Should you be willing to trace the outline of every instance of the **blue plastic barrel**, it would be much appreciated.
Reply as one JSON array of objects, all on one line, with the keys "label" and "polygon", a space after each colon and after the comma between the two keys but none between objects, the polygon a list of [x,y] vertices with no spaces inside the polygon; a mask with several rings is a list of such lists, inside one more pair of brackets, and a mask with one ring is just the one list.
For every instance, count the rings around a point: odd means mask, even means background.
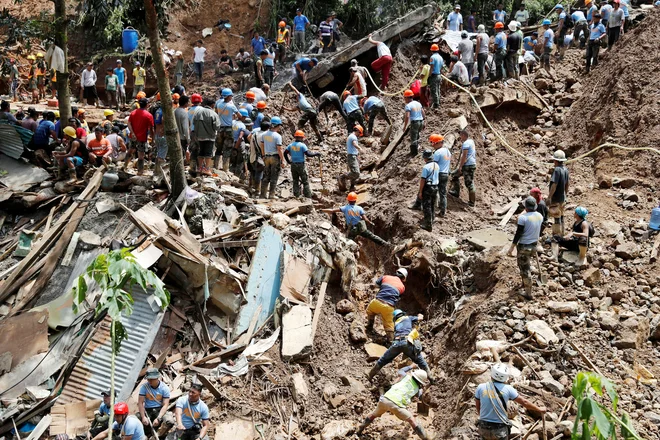
[{"label": "blue plastic barrel", "polygon": [[137,49],[138,45],[139,36],[138,31],[131,27],[122,30],[122,49],[125,54],[129,54],[133,52]]},{"label": "blue plastic barrel", "polygon": [[660,207],[655,207],[657,208],[652,209],[651,216],[649,224],[649,227],[654,230],[660,230]]}]

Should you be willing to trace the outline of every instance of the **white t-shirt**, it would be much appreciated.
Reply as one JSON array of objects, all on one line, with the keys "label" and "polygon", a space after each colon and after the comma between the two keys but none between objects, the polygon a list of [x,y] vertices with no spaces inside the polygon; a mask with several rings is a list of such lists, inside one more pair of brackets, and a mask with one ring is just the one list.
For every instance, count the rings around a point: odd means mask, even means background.
[{"label": "white t-shirt", "polygon": [[451,75],[457,75],[458,81],[461,85],[468,85],[470,82],[467,69],[465,65],[461,61],[457,61],[454,65]]},{"label": "white t-shirt", "polygon": [[255,94],[255,102],[263,101],[267,102],[268,98],[265,93],[262,89],[257,87],[253,87],[248,90],[252,92]]},{"label": "white t-shirt", "polygon": [[385,44],[381,42],[377,45],[377,49],[378,57],[386,56],[387,55],[391,56],[391,53],[389,47]]},{"label": "white t-shirt", "polygon": [[194,52],[194,62],[199,63],[204,61],[205,56],[206,48],[202,47],[195,47],[193,48]]}]

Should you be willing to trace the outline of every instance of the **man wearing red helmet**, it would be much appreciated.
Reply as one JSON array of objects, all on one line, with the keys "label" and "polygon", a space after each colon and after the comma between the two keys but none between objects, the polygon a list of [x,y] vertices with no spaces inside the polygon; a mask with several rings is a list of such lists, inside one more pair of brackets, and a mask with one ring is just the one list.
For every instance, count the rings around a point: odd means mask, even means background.
[{"label": "man wearing red helmet", "polygon": [[348,204],[338,208],[323,209],[320,211],[327,213],[336,213],[340,212],[344,214],[345,219],[348,229],[348,238],[354,240],[359,236],[364,237],[379,245],[387,245],[388,242],[368,230],[366,224],[368,223],[373,226],[373,224],[366,216],[363,208],[356,204],[358,196],[355,192],[350,192],[347,197]]},{"label": "man wearing red helmet", "polygon": [[190,159],[190,169],[192,175],[196,174],[197,168],[197,160],[199,153],[199,144],[197,140],[194,135],[194,127],[193,118],[196,112],[200,107],[203,100],[200,94],[195,93],[191,96],[190,100],[192,105],[188,110],[188,115],[190,126],[190,141],[189,145]]},{"label": "man wearing red helmet", "polygon": [[[124,402],[119,402],[114,405],[114,413],[115,421],[112,427],[113,432],[113,436],[118,435],[121,440],[143,440],[145,436],[143,426],[139,419],[133,415],[129,415],[129,410],[128,405]],[[93,440],[101,440],[108,437],[108,429],[94,436]]]}]

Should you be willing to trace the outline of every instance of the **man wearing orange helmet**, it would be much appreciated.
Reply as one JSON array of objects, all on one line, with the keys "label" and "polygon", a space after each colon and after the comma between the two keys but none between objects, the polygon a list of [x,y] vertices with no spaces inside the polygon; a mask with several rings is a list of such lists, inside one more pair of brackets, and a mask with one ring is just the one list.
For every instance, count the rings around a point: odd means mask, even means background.
[{"label": "man wearing orange helmet", "polygon": [[360,178],[360,169],[358,160],[358,156],[361,150],[358,144],[358,137],[363,136],[363,128],[360,124],[353,127],[353,132],[348,136],[346,144],[347,150],[347,162],[348,172],[339,176],[338,179],[338,185],[340,190],[344,191],[346,188],[346,179],[348,179],[350,183],[349,187],[352,192],[354,190],[356,181]]},{"label": "man wearing orange helmet", "polygon": [[288,84],[295,95],[294,99],[296,99],[298,103],[298,108],[289,108],[283,107],[288,111],[294,111],[299,110],[302,114],[298,121],[297,128],[301,131],[308,122],[309,122],[317,137],[319,143],[323,143],[323,137],[320,132],[317,124],[318,114],[316,110],[307,100],[305,96],[290,82]]},{"label": "man wearing orange helmet", "polygon": [[286,26],[286,21],[280,21],[278,27],[277,35],[278,53],[278,62],[284,63],[286,55],[286,51],[290,44],[290,34],[289,30]]},{"label": "man wearing orange helmet", "polygon": [[496,74],[497,81],[506,77],[505,64],[505,60],[507,52],[507,37],[504,31],[504,24],[501,22],[497,22],[494,27],[496,34],[494,41],[495,54]]},{"label": "man wearing orange helmet", "polygon": [[245,101],[240,104],[238,109],[246,109],[250,118],[254,119],[256,116],[256,112],[254,112],[255,97],[256,97],[255,93],[251,91],[247,91],[245,94]]},{"label": "man wearing orange helmet", "polygon": [[429,138],[434,151],[433,156],[433,160],[437,163],[439,168],[438,197],[438,201],[439,217],[444,217],[446,213],[447,199],[447,186],[449,177],[451,160],[451,153],[449,149],[444,146],[444,137],[439,134],[432,134]]},{"label": "man wearing orange helmet", "polygon": [[305,164],[305,156],[310,157],[322,156],[320,152],[311,152],[304,143],[305,135],[303,131],[297,130],[294,134],[295,141],[287,146],[284,152],[284,158],[291,166],[291,170],[293,182],[293,193],[295,197],[300,197],[300,185],[302,182],[304,198],[312,198],[312,194],[309,183],[307,170]]},{"label": "man wearing orange helmet", "polygon": [[[133,415],[129,415],[129,410],[128,405],[124,402],[119,402],[114,405],[114,414],[115,420],[112,427],[113,433],[113,437],[118,436],[119,440],[143,440],[145,437],[143,426],[139,419]],[[96,435],[92,440],[102,440],[108,438],[108,429]]]},{"label": "man wearing orange helmet", "polygon": [[268,104],[264,101],[259,101],[256,106],[256,114],[253,120],[255,129],[261,128],[261,124],[266,120],[270,121],[270,118],[264,114]]},{"label": "man wearing orange helmet", "polygon": [[430,76],[428,80],[428,84],[430,88],[432,105],[432,108],[438,108],[440,104],[440,100],[441,72],[445,62],[439,53],[439,46],[436,44],[431,44],[431,50],[432,54],[430,58],[430,63],[431,69]]},{"label": "man wearing orange helmet", "polygon": [[388,242],[368,230],[366,224],[368,223],[373,226],[373,223],[366,217],[364,209],[357,204],[358,195],[354,192],[350,192],[347,197],[348,204],[338,208],[323,209],[320,211],[327,213],[336,213],[340,212],[344,214],[345,219],[348,230],[347,234],[348,238],[354,240],[359,236],[365,237],[366,238],[381,246],[388,245]]},{"label": "man wearing orange helmet", "polygon": [[424,126],[424,111],[420,102],[413,100],[414,94],[410,89],[404,91],[405,113],[403,131],[405,132],[408,127],[410,127],[410,152],[411,156],[416,156],[418,152],[419,135]]}]

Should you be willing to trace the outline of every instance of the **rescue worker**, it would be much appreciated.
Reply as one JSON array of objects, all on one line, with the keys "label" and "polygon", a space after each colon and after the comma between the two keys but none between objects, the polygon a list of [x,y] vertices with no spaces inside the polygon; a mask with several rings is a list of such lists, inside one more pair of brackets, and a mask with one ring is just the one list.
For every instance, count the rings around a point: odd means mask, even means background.
[{"label": "rescue worker", "polygon": [[[61,173],[64,168],[68,168],[69,182],[74,182],[77,180],[76,167],[81,167],[83,163],[83,159],[84,149],[82,148],[82,142],[76,138],[76,131],[73,127],[69,126],[64,128],[63,133],[63,144],[65,147],[65,151],[54,151],[53,154],[54,159],[58,162],[57,170]],[[106,421],[106,430],[107,428],[107,419]]]},{"label": "rescue worker", "polygon": [[[102,400],[98,410],[94,412],[94,419],[92,422],[89,432],[89,438],[93,438],[100,433],[104,431],[107,431],[108,427],[110,409],[111,399],[111,392],[112,391],[109,390],[101,392]],[[65,127],[68,128],[73,128],[71,127]],[[115,394],[116,397],[116,391]]]},{"label": "rescue worker", "polygon": [[546,408],[537,406],[523,397],[512,387],[506,384],[510,378],[509,367],[505,364],[498,363],[491,367],[491,381],[478,385],[475,394],[476,409],[479,414],[478,426],[481,440],[505,440],[509,438],[511,426],[508,416],[508,401],[513,401],[532,411],[543,414],[546,412]]},{"label": "rescue worker", "polygon": [[[114,416],[115,420],[112,427],[113,433],[113,439],[118,437],[118,440],[143,440],[145,436],[143,426],[139,419],[133,415],[129,415],[129,410],[128,405],[124,402],[119,402],[114,405]],[[106,430],[96,435],[92,440],[102,440],[108,438],[108,428]]]},{"label": "rescue worker", "polygon": [[430,88],[432,108],[438,108],[440,104],[441,94],[440,96],[441,76],[441,72],[445,62],[439,53],[439,46],[436,44],[432,44],[430,49],[432,53],[430,60],[431,72],[428,80],[428,84]]},{"label": "rescue worker", "polygon": [[254,125],[254,128],[261,128],[261,126],[264,120],[270,121],[270,119],[266,116],[264,111],[267,107],[267,103],[264,101],[258,101],[256,107],[256,115],[253,121]]},{"label": "rescue worker", "polygon": [[264,159],[264,154],[260,146],[262,135],[270,129],[270,120],[263,120],[259,128],[254,128],[248,138],[250,147],[249,151],[250,191],[252,196],[259,194],[265,166]]},{"label": "rescue worker", "polygon": [[242,180],[244,180],[247,175],[247,164],[245,160],[245,151],[244,142],[248,137],[250,133],[246,126],[245,122],[248,118],[248,113],[247,109],[240,109],[235,120],[232,121],[232,131],[233,147],[230,153],[230,171]]},{"label": "rescue worker", "polygon": [[385,240],[368,230],[366,224],[374,225],[366,216],[363,208],[356,204],[358,198],[356,192],[350,192],[347,197],[348,204],[338,208],[324,209],[320,211],[327,213],[336,213],[340,212],[344,214],[345,219],[348,230],[347,235],[349,239],[354,240],[359,236],[365,237],[366,238],[381,246],[389,244]]},{"label": "rescue worker", "polygon": [[156,368],[148,368],[146,375],[147,382],[142,385],[139,391],[138,405],[139,413],[135,415],[140,417],[146,434],[150,435],[152,431],[150,427],[157,429],[159,437],[170,429],[174,425],[175,421],[168,412],[168,408],[170,400],[170,389],[164,382],[160,380],[160,371]]},{"label": "rescue worker", "polygon": [[371,97],[361,99],[361,103],[365,118],[368,122],[367,131],[367,136],[371,136],[373,133],[373,128],[376,117],[380,115],[384,118],[388,125],[388,126],[392,126],[392,122],[389,117],[385,106],[381,99],[375,96],[369,96]]},{"label": "rescue worker", "polygon": [[524,291],[519,294],[527,299],[532,299],[531,261],[535,254],[538,243],[543,222],[543,216],[536,211],[537,205],[535,198],[529,195],[524,202],[525,212],[518,217],[517,222],[517,229],[508,253],[509,256],[513,256],[514,247],[517,252],[517,262],[522,280],[522,284]]},{"label": "rescue worker", "polygon": [[598,65],[598,57],[601,45],[601,41],[606,37],[606,30],[603,24],[600,22],[601,16],[598,12],[593,13],[592,23],[589,25],[588,30],[586,56],[586,73],[589,73],[592,66],[594,67]]},{"label": "rescue worker", "polygon": [[304,142],[305,136],[303,130],[297,130],[294,134],[295,141],[287,146],[284,152],[284,158],[291,166],[291,171],[293,182],[293,191],[294,197],[300,197],[300,184],[302,183],[304,197],[308,198],[312,198],[312,193],[310,188],[307,170],[305,164],[305,156],[310,157],[321,157],[321,152],[311,152]]},{"label": "rescue worker", "polygon": [[558,38],[557,49],[555,53],[555,56],[563,59],[566,49],[565,38],[568,31],[568,27],[566,21],[567,15],[562,4],[558,4],[553,8],[558,14],[558,24],[557,28]]},{"label": "rescue worker", "polygon": [[220,127],[220,120],[217,114],[212,108],[214,101],[210,96],[203,99],[202,106],[196,107],[193,116],[191,125],[193,145],[197,146],[196,154],[190,156],[196,156],[197,162],[197,171],[205,175],[212,175],[211,170],[214,144],[217,142],[217,133]]},{"label": "rescue worker", "polygon": [[264,133],[259,143],[261,149],[264,155],[264,175],[261,184],[260,198],[264,199],[268,198],[272,199],[276,198],[275,192],[277,183],[279,177],[280,169],[286,166],[283,156],[282,145],[282,138],[280,133],[282,122],[280,118],[276,116],[270,120],[271,125],[270,129]]},{"label": "rescue worker", "polygon": [[250,118],[256,117],[256,113],[254,110],[256,94],[252,91],[247,91],[245,94],[245,101],[240,104],[238,108],[241,109],[246,109]]},{"label": "rescue worker", "polygon": [[[568,169],[564,165],[566,158],[565,153],[561,150],[556,150],[553,154],[552,158],[554,166],[551,177],[549,188],[548,203],[549,215],[553,218],[552,231],[553,236],[564,236],[564,209],[569,186],[570,177]],[[553,258],[558,258],[559,247],[557,243],[552,243]]]},{"label": "rescue worker", "polygon": [[231,89],[224,87],[221,91],[221,97],[215,102],[215,110],[220,119],[220,127],[217,135],[215,144],[216,150],[213,164],[214,168],[219,169],[221,157],[222,159],[222,168],[225,172],[229,171],[230,160],[233,144],[232,126],[235,114],[239,112],[233,101],[233,93]]},{"label": "rescue worker", "polygon": [[370,424],[377,418],[388,412],[394,415],[400,420],[408,422],[418,436],[423,440],[429,440],[422,425],[417,423],[411,412],[406,408],[411,402],[414,397],[421,397],[422,393],[422,388],[428,384],[428,376],[426,372],[422,370],[416,369],[409,374],[413,367],[405,367],[399,371],[400,380],[391,387],[385,394],[380,397],[379,402],[375,410],[367,416],[357,430],[356,435],[360,436],[366,427]]},{"label": "rescue worker", "polygon": [[278,53],[277,62],[284,63],[286,57],[286,53],[287,49],[290,45],[290,41],[291,39],[289,30],[286,26],[286,21],[280,21],[278,25],[277,36],[277,43]]},{"label": "rescue worker", "polygon": [[351,67],[349,71],[350,71],[350,79],[345,89],[350,91],[360,99],[366,96],[367,92],[367,87],[366,80],[358,70],[357,67]]},{"label": "rescue worker", "polygon": [[401,353],[417,364],[419,368],[425,371],[432,383],[430,369],[422,353],[422,346],[416,326],[423,318],[422,313],[415,316],[408,316],[400,308],[393,311],[394,325],[394,340],[392,344],[388,349],[377,361],[368,374],[369,381],[384,367],[390,363]]},{"label": "rescue worker", "polygon": [[474,141],[469,138],[469,133],[465,130],[461,130],[460,137],[462,143],[460,161],[458,167],[452,171],[452,187],[449,194],[455,197],[460,197],[460,177],[463,176],[465,185],[468,191],[469,195],[468,205],[474,208],[476,200],[476,191],[474,183],[474,173],[476,169],[476,149]]},{"label": "rescue worker", "polygon": [[545,69],[549,71],[550,69],[550,55],[552,50],[554,39],[554,31],[549,27],[552,23],[551,20],[546,18],[542,23],[544,31],[543,36],[543,53],[541,57],[542,64]]},{"label": "rescue worker", "polygon": [[424,110],[420,102],[414,100],[414,92],[409,89],[404,91],[403,96],[406,104],[404,110],[405,112],[403,129],[404,133],[410,126],[410,156],[416,156],[418,152],[419,136],[421,131],[424,127]]},{"label": "rescue worker", "polygon": [[294,94],[298,104],[298,108],[289,108],[283,107],[288,111],[294,111],[299,110],[302,114],[298,121],[297,128],[301,131],[308,122],[312,128],[316,135],[319,143],[323,143],[323,137],[318,128],[318,114],[314,107],[309,103],[304,95],[290,82],[288,84]]},{"label": "rescue worker", "polygon": [[375,73],[381,73],[381,81],[380,90],[386,90],[388,85],[390,73],[393,61],[389,47],[383,42],[372,39],[373,34],[369,34],[368,41],[376,47],[378,58],[370,64],[372,69]]},{"label": "rescue worker", "polygon": [[100,122],[100,124],[102,127],[105,133],[105,135],[109,135],[112,131],[112,128],[114,124],[114,111],[110,109],[105,109],[103,114],[104,114],[105,119]]},{"label": "rescue worker", "polygon": [[204,440],[208,440],[207,432],[210,425],[209,418],[209,411],[208,407],[201,399],[202,385],[198,383],[192,383],[187,395],[179,397],[176,402],[175,411],[177,435],[177,440],[194,440],[199,439]]},{"label": "rescue worker", "polygon": [[430,141],[434,150],[433,155],[433,159],[438,165],[438,203],[439,215],[441,218],[445,216],[447,204],[447,186],[449,178],[451,158],[451,153],[448,148],[444,146],[444,136],[437,134],[432,134],[429,138]]},{"label": "rescue worker", "polygon": [[347,130],[349,134],[353,132],[354,125],[358,124],[363,127],[366,125],[364,119],[362,111],[360,108],[359,103],[357,96],[353,95],[348,91],[344,91],[342,95],[343,104],[343,108],[346,115],[347,125]]},{"label": "rescue worker", "polygon": [[435,212],[437,193],[439,181],[439,166],[433,159],[433,153],[429,148],[423,151],[423,158],[426,163],[423,168],[420,178],[420,184],[418,196],[418,200],[421,200],[421,204],[424,215],[424,219],[420,227],[432,233],[432,226],[435,219]]},{"label": "rescue worker", "polygon": [[554,235],[553,252],[553,257],[556,259],[554,246],[557,245],[557,257],[559,246],[571,251],[579,251],[579,257],[576,262],[576,266],[580,267],[587,264],[586,258],[591,236],[593,236],[594,230],[592,225],[585,220],[589,210],[579,205],[574,212],[574,223],[571,232],[563,237],[558,235]]},{"label": "rescue worker", "polygon": [[329,124],[329,120],[327,111],[328,107],[334,107],[340,114],[344,120],[348,125],[348,119],[343,107],[340,99],[338,95],[331,91],[326,91],[321,95],[319,99],[319,103],[316,110],[318,115],[323,111],[326,117],[326,124]]},{"label": "rescue worker", "polygon": [[504,24],[498,21],[494,26],[496,34],[494,41],[495,56],[496,74],[496,80],[502,79],[506,77],[506,73],[505,62],[507,51],[507,37],[504,31]]},{"label": "rescue worker", "polygon": [[395,307],[399,301],[400,297],[405,291],[405,283],[409,272],[404,268],[398,268],[394,275],[385,275],[379,278],[375,284],[379,286],[379,290],[375,298],[371,300],[367,308],[367,313],[368,327],[373,328],[375,316],[380,315],[388,341],[393,341],[395,335],[394,316]]},{"label": "rescue worker", "polygon": [[311,59],[303,57],[296,61],[293,65],[297,80],[301,86],[301,89],[307,88],[307,75],[318,63],[317,57]]},{"label": "rescue worker", "polygon": [[358,156],[361,150],[358,143],[358,137],[363,136],[363,128],[360,124],[353,127],[353,133],[348,136],[346,145],[347,149],[347,162],[348,172],[339,176],[338,179],[338,186],[341,191],[346,190],[346,179],[350,181],[349,189],[353,191],[356,183],[360,176],[360,168],[358,158]]}]

